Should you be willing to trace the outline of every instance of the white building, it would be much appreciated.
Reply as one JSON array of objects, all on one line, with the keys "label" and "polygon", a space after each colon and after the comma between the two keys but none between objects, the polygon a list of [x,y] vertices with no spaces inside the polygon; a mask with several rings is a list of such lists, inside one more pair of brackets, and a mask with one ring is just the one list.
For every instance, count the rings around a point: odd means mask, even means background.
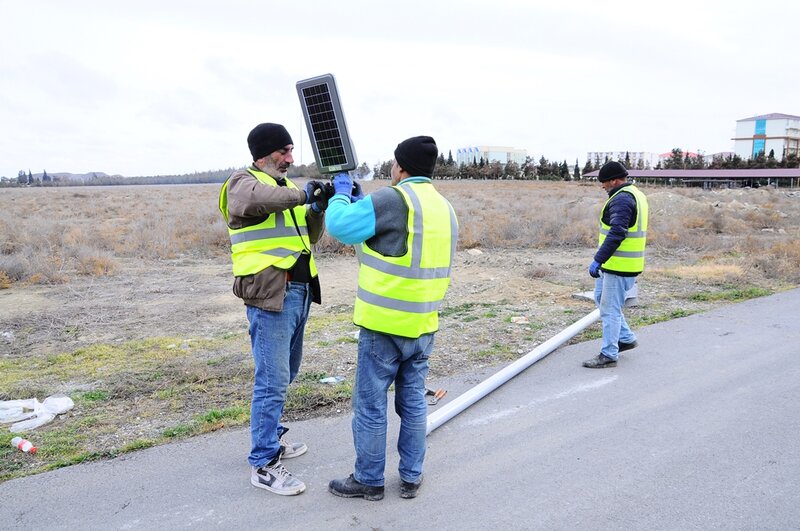
[{"label": "white building", "polygon": [[589,161],[594,165],[600,167],[607,161],[616,160],[625,163],[627,157],[630,162],[630,169],[652,169],[657,165],[660,155],[649,152],[627,151],[605,151],[603,152],[587,152],[587,161]]},{"label": "white building", "polygon": [[[705,155],[701,153],[697,153],[679,148],[676,149],[681,149],[682,156],[684,160],[688,157],[690,159],[696,159],[703,158],[705,161]],[[666,163],[672,159],[673,155],[672,151],[664,153],[658,155],[658,164],[664,167]]]},{"label": "white building", "polygon": [[527,154],[527,150],[500,146],[477,146],[457,149],[456,158],[457,165],[465,164],[480,163],[482,158],[485,162],[490,162],[497,161],[505,164],[512,161],[515,162],[521,166],[526,160]]},{"label": "white building", "polygon": [[737,120],[734,142],[734,152],[743,159],[755,158],[762,152],[767,155],[773,150],[776,159],[782,160],[784,156],[793,153],[800,155],[800,116],[796,116],[778,113],[774,113]]}]

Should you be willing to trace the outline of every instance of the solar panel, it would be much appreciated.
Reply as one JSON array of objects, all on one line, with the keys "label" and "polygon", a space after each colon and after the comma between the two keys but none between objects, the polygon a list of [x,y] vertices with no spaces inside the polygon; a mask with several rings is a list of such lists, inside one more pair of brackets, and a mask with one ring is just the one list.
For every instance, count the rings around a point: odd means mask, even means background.
[{"label": "solar panel", "polygon": [[327,74],[297,82],[296,86],[312,147],[318,168],[321,173],[336,173],[355,169],[358,165],[356,155],[348,134],[340,100],[333,75]]}]

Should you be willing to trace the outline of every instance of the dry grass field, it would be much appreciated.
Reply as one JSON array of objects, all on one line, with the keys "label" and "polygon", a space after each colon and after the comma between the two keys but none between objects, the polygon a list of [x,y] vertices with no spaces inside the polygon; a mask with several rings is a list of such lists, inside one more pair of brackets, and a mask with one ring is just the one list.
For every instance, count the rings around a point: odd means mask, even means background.
[{"label": "dry grass field", "polygon": [[[0,431],[0,481],[88,460],[104,458],[188,436],[248,423],[252,364],[243,305],[232,295],[227,235],[216,206],[219,185],[0,189],[0,400],[46,397],[59,391],[73,397],[75,408],[25,435],[41,449],[33,456],[10,449],[11,432]],[[444,181],[435,184],[452,201],[460,221],[459,250],[431,365],[431,380],[513,361],[594,308],[573,294],[591,289],[592,281],[586,272],[596,241],[596,219],[605,194],[596,183]],[[639,305],[628,312],[634,328],[797,286],[800,281],[800,192],[774,189],[703,190],[645,187],[652,208],[647,270],[639,279]],[[346,413],[354,370],[356,329],[351,322],[357,267],[353,251],[326,237],[317,246],[324,304],[312,307],[301,374],[291,388],[286,416],[293,418]],[[343,375],[346,381],[336,385],[320,384],[321,377]],[[596,324],[574,341],[599,337]],[[388,184],[380,181],[365,183],[366,192]]]}]

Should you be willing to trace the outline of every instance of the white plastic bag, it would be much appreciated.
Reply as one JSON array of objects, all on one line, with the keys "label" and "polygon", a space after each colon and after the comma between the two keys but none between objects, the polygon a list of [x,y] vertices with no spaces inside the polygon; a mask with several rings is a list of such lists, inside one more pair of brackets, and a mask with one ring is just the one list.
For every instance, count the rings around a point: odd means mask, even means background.
[{"label": "white plastic bag", "polygon": [[8,406],[0,409],[0,423],[5,422],[13,421],[22,414],[23,410],[23,406]]},{"label": "white plastic bag", "polygon": [[67,395],[57,394],[46,398],[42,403],[35,398],[23,400],[0,401],[0,423],[13,423],[9,429],[12,433],[21,432],[33,429],[52,421],[56,415],[66,412],[74,407],[74,402]]},{"label": "white plastic bag", "polygon": [[0,402],[0,422],[14,422],[28,418],[34,415],[37,408],[41,408],[41,404],[36,398],[23,400],[13,400]]}]

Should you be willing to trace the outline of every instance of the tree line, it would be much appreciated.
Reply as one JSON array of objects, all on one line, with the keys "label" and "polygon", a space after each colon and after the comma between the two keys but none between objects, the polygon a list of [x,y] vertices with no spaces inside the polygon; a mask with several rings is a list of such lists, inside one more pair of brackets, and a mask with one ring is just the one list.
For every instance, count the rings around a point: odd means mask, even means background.
[{"label": "tree line", "polygon": [[[514,180],[577,180],[581,178],[577,158],[572,171],[565,160],[561,163],[549,160],[543,156],[537,161],[528,155],[522,164],[515,161],[502,162],[494,160],[488,161],[482,158],[474,159],[472,163],[456,163],[450,150],[447,157],[440,153],[434,172],[433,178],[450,180],[457,179]],[[376,178],[388,179],[393,161],[388,161],[377,164],[374,168],[374,174]]]},{"label": "tree line", "polygon": [[229,168],[188,174],[126,177],[116,175],[112,176],[102,173],[95,172],[79,176],[71,176],[49,175],[46,170],[41,174],[35,175],[29,172],[20,171],[17,179],[8,179],[4,177],[0,179],[0,186],[41,186],[45,187],[52,186],[103,186],[157,184],[197,184],[223,182],[236,168]]},{"label": "tree line", "polygon": [[[433,179],[518,180],[543,180],[562,181],[581,180],[585,174],[596,170],[610,160],[607,156],[603,162],[589,160],[580,170],[577,158],[571,170],[565,159],[561,162],[551,161],[543,156],[537,161],[528,155],[522,165],[514,161],[504,162],[477,159],[468,164],[457,164],[449,151],[447,157],[440,153],[433,175]],[[77,178],[67,178],[45,172],[36,175],[20,170],[17,179],[0,178],[0,187],[21,186],[58,186],[176,184],[192,184],[223,183],[235,170],[244,168],[228,168],[187,174],[127,177],[93,173]],[[743,159],[737,155],[715,156],[709,162],[703,157],[674,148],[669,158],[659,162],[654,169],[732,169],[800,168],[800,156],[795,153],[786,154],[781,160],[777,160],[772,149],[767,155],[762,152],[755,158]],[[371,170],[364,162],[354,172],[358,178],[368,177],[370,173],[377,179],[390,179],[392,160],[377,163]],[[288,173],[289,178],[324,179],[315,163],[290,166]],[[651,169],[640,160],[633,165],[628,152],[621,161],[628,169]]]},{"label": "tree line", "polygon": [[[685,154],[678,148],[672,150],[670,158],[664,162],[663,169],[763,169],[786,168],[800,168],[800,158],[797,153],[792,152],[784,155],[781,160],[777,160],[773,148],[766,154],[762,151],[754,158],[744,159],[736,154],[725,156],[717,155],[713,157],[711,161],[707,161],[702,157],[690,157],[689,153]],[[660,166],[655,169],[662,169]]]},{"label": "tree line", "polygon": [[[674,148],[666,160],[658,162],[655,168],[650,168],[649,165],[640,160],[633,164],[627,151],[624,159],[619,160],[629,169],[653,169],[657,170],[664,169],[696,170],[707,169],[763,169],[786,168],[800,168],[800,157],[796,152],[785,153],[781,160],[776,159],[773,149],[767,154],[761,152],[754,158],[743,158],[736,154],[726,155],[714,155],[710,161],[700,155],[682,151],[680,148]],[[587,160],[582,172],[584,174],[597,170],[610,159],[607,156],[603,162]]]},{"label": "tree line", "polygon": [[[545,157],[541,157],[537,163],[529,156],[522,165],[512,161],[504,164],[496,161],[477,160],[470,164],[455,164],[451,152],[447,158],[440,154],[433,177],[437,179],[525,179],[564,180],[579,179],[581,174],[577,171],[572,174],[565,160],[561,163],[548,161]],[[92,173],[77,178],[46,174],[46,170],[41,174],[34,175],[29,171],[20,171],[17,179],[0,178],[0,187],[23,186],[100,186],[162,184],[191,184],[222,183],[235,171],[242,168],[229,168],[188,174],[126,177]],[[371,168],[364,162],[353,172],[357,178],[369,178],[371,173],[375,179],[389,179],[392,161],[378,163]],[[290,166],[288,173],[289,178],[324,179],[330,177],[320,173],[315,163]]]}]

